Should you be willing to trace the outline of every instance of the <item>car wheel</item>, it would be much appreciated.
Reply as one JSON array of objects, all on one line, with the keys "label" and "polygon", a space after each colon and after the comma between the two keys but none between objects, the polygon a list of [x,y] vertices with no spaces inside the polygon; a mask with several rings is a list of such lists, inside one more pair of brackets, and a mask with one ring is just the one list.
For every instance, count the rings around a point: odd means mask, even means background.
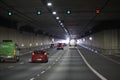
[{"label": "car wheel", "polygon": [[44,62],[47,63],[49,61],[47,60]]},{"label": "car wheel", "polygon": [[15,62],[18,62],[20,60],[18,56],[17,55],[14,59]]},{"label": "car wheel", "polygon": [[20,60],[19,56],[18,58],[17,56],[16,61],[19,62]]},{"label": "car wheel", "polygon": [[19,60],[21,59],[17,59],[17,62],[21,61]]},{"label": "car wheel", "polygon": [[5,59],[0,59],[0,62],[5,62]]}]

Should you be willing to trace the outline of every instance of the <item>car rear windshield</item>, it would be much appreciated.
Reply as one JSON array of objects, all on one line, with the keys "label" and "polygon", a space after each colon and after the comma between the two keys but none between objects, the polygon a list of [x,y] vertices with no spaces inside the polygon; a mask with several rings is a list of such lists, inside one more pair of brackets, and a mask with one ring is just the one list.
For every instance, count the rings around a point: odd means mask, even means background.
[{"label": "car rear windshield", "polygon": [[44,54],[46,52],[44,51],[34,51],[35,54]]},{"label": "car rear windshield", "polygon": [[61,47],[62,45],[62,43],[59,43],[58,46]]}]

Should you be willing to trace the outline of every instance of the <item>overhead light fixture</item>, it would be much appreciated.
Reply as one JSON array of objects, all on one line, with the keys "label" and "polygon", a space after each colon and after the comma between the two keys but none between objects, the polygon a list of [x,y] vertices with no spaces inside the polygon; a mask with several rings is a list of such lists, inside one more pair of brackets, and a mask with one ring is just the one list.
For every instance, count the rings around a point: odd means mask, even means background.
[{"label": "overhead light fixture", "polygon": [[61,21],[58,22],[61,23]]},{"label": "overhead light fixture", "polygon": [[90,38],[88,39],[92,41],[92,37],[88,37]]},{"label": "overhead light fixture", "polygon": [[59,17],[56,17],[57,20],[59,20]]},{"label": "overhead light fixture", "polygon": [[68,10],[65,12],[69,15],[72,13],[70,12],[72,11]]},{"label": "overhead light fixture", "polygon": [[48,1],[47,6],[52,6],[52,4],[53,3],[49,2]]},{"label": "overhead light fixture", "polygon": [[60,25],[63,25],[63,23],[60,23]]},{"label": "overhead light fixture", "polygon": [[11,16],[12,16],[12,11],[8,11],[8,15]]},{"label": "overhead light fixture", "polygon": [[37,15],[40,15],[41,13],[41,11],[37,11]]},{"label": "overhead light fixture", "polygon": [[55,10],[54,12],[52,12],[53,15],[57,15],[56,14]]},{"label": "overhead light fixture", "polygon": [[64,28],[64,25],[61,26]]}]

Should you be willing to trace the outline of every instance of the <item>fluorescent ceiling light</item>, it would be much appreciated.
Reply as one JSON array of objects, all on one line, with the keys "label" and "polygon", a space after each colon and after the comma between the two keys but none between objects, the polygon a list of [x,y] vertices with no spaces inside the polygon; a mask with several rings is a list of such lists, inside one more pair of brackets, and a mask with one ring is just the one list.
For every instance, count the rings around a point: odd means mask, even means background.
[{"label": "fluorescent ceiling light", "polygon": [[92,40],[92,37],[89,37],[89,40]]},{"label": "fluorescent ceiling light", "polygon": [[59,18],[60,17],[56,17],[57,21]]},{"label": "fluorescent ceiling light", "polygon": [[55,10],[54,12],[52,12],[53,15],[57,15],[56,14]]},{"label": "fluorescent ceiling light", "polygon": [[49,2],[48,1],[47,6],[52,6],[52,4],[53,3]]},{"label": "fluorescent ceiling light", "polygon": [[61,23],[61,21],[58,22]]},{"label": "fluorescent ceiling light", "polygon": [[40,15],[41,13],[41,11],[37,11],[37,14]]},{"label": "fluorescent ceiling light", "polygon": [[12,11],[8,11],[8,15],[11,16],[12,16]]},{"label": "fluorescent ceiling light", "polygon": [[71,14],[71,11],[69,10],[67,10],[67,14]]}]

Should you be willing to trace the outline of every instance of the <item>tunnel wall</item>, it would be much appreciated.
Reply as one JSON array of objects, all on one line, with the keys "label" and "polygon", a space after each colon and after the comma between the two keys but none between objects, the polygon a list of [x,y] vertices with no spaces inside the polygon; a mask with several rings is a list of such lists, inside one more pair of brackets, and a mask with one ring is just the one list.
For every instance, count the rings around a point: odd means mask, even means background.
[{"label": "tunnel wall", "polygon": [[[115,55],[113,54],[117,55],[115,54],[120,54],[120,29],[115,29],[111,30],[106,30],[93,34],[88,36],[84,38],[85,40],[84,42],[82,38],[82,45],[89,47],[91,50],[96,51],[100,53],[102,53],[106,55]],[[92,40],[89,39],[89,37],[92,37]]]},{"label": "tunnel wall", "polygon": [[20,47],[22,52],[25,52],[30,50],[35,49],[39,47],[40,48],[47,48],[48,47],[51,40],[51,38],[47,36],[43,35],[36,35],[32,33],[25,32],[21,32],[13,29],[8,28],[0,27],[0,41],[5,40],[12,40],[17,43],[19,47]]}]

